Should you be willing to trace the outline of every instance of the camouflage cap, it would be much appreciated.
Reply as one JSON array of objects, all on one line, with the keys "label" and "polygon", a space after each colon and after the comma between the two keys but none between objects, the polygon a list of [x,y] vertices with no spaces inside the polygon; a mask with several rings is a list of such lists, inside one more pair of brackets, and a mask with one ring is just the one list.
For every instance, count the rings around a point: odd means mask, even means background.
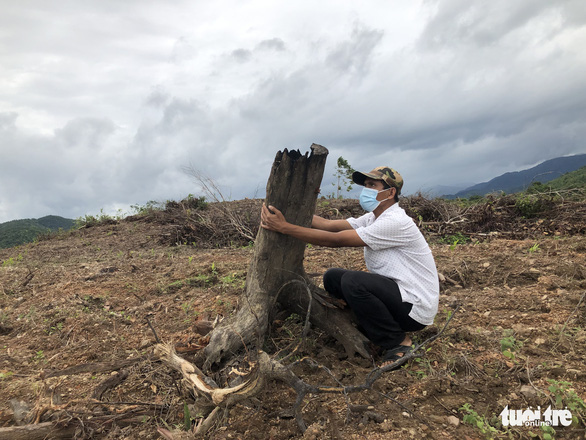
[{"label": "camouflage cap", "polygon": [[352,180],[357,184],[363,186],[365,179],[370,178],[376,180],[381,180],[385,182],[390,186],[397,188],[397,194],[400,194],[403,183],[403,179],[401,175],[395,170],[389,167],[382,166],[378,167],[367,173],[356,171],[352,174]]}]

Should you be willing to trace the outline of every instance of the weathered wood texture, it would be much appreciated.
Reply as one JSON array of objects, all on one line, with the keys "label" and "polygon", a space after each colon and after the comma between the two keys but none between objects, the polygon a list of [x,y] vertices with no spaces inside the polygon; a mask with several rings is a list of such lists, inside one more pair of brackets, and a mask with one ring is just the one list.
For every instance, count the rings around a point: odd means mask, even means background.
[{"label": "weathered wood texture", "polygon": [[[371,356],[367,349],[368,340],[366,336],[358,330],[353,324],[354,320],[349,309],[332,308],[326,307],[319,302],[315,300],[317,294],[316,291],[321,290],[316,286],[309,286],[313,294],[311,307],[310,318],[311,324],[323,330],[338,341],[344,348],[347,356],[350,357],[357,353],[368,360]],[[306,314],[309,308],[309,296],[300,290],[293,287],[284,294],[280,295],[278,299],[284,309],[289,310],[303,316]]]},{"label": "weathered wood texture", "polygon": [[[205,370],[242,348],[243,343],[247,344],[260,341],[267,331],[269,310],[274,304],[274,300],[282,285],[292,279],[304,279],[303,261],[304,257],[305,243],[288,236],[260,228],[255,243],[255,251],[248,270],[245,295],[240,302],[240,309],[233,318],[226,320],[212,332],[209,344],[204,351],[205,360],[204,365]],[[328,150],[322,146],[313,143],[310,154],[303,155],[298,151],[279,151],[274,161],[266,189],[266,204],[274,206],[282,211],[288,221],[294,224],[310,227],[325,166]]]},{"label": "weathered wood texture", "polygon": [[0,428],[0,440],[27,440],[60,439],[72,439],[76,429],[75,426],[61,428],[57,427],[51,422],[47,422],[38,424]]}]

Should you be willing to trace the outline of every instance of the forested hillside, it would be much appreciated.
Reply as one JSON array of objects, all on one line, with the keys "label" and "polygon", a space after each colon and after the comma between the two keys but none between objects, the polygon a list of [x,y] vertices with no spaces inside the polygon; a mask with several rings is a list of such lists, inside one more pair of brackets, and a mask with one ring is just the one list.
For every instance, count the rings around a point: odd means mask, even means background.
[{"label": "forested hillside", "polygon": [[568,173],[576,171],[582,167],[586,166],[586,154],[577,155],[557,158],[546,161],[536,166],[526,170],[506,173],[500,176],[494,178],[487,182],[480,183],[458,192],[454,195],[444,196],[447,198],[467,198],[471,196],[478,195],[483,196],[489,193],[496,192],[503,192],[507,194],[515,193],[523,191],[536,182],[547,183],[558,179]]},{"label": "forested hillside", "polygon": [[0,248],[7,248],[34,241],[39,235],[49,233],[53,231],[64,230],[69,230],[75,225],[75,221],[71,219],[51,215],[36,219],[30,219],[14,220],[0,224]]},{"label": "forested hillside", "polygon": [[545,184],[541,184],[533,185],[538,187],[542,186],[546,188],[550,188],[552,190],[564,190],[576,188],[586,188],[586,166],[574,171],[566,174],[560,177]]}]

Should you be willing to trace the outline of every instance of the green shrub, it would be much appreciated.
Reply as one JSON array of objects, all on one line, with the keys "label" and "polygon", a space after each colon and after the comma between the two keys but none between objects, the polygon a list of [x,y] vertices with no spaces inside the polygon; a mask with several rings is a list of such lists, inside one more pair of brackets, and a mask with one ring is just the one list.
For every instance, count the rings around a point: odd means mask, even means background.
[{"label": "green shrub", "polygon": [[459,410],[464,413],[463,420],[464,423],[472,425],[474,427],[488,439],[493,439],[495,434],[499,432],[496,428],[490,425],[489,421],[485,417],[480,415],[473,409],[469,403],[465,403]]},{"label": "green shrub", "polygon": [[538,216],[549,209],[552,204],[552,200],[543,196],[532,194],[520,193],[515,199],[515,206],[519,213],[521,215],[526,218],[533,218]]},{"label": "green shrub", "polygon": [[99,215],[87,215],[80,217],[75,220],[75,224],[77,228],[88,227],[92,227],[101,224],[115,223],[115,222],[123,217],[121,213],[116,216],[112,216],[108,214],[104,213],[102,208]]},{"label": "green shrub", "polygon": [[470,237],[467,236],[460,232],[456,232],[456,233],[449,235],[443,236],[440,240],[441,243],[448,244],[454,246],[460,244],[468,243],[470,241]]}]

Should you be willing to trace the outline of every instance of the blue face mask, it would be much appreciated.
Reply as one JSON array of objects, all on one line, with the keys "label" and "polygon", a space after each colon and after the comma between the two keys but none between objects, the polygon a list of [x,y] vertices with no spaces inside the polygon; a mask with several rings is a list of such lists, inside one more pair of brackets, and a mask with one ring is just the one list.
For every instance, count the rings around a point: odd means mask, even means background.
[{"label": "blue face mask", "polygon": [[[359,200],[361,206],[365,211],[370,212],[374,211],[378,207],[381,202],[376,199],[377,195],[378,195],[379,191],[369,188],[364,187],[360,195]],[[380,191],[380,192],[388,190],[387,189]]]}]

